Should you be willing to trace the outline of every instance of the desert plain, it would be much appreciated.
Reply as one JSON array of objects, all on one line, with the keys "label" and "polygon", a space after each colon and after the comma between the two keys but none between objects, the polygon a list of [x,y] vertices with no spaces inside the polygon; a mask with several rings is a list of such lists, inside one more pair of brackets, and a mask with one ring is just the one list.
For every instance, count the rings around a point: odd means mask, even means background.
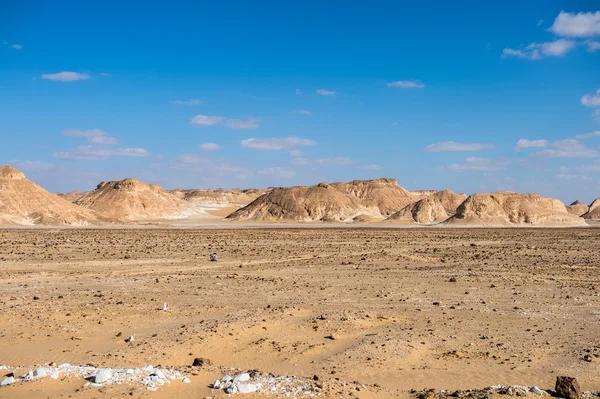
[{"label": "desert plain", "polygon": [[[576,376],[584,391],[600,391],[600,229],[594,227],[574,228],[447,228],[325,227],[234,227],[206,229],[162,228],[53,228],[0,230],[0,365],[17,376],[50,362],[110,368],[137,368],[149,365],[179,370],[190,382],[173,381],[152,392],[140,384],[112,384],[95,387],[80,378],[63,376],[0,387],[0,398],[33,398],[60,397],[101,398],[121,397],[184,398],[222,397],[226,394],[209,386],[225,374],[248,373],[287,377],[302,384],[316,397],[428,397],[426,389],[449,392],[499,385],[521,385],[552,389],[557,375]],[[192,366],[195,358],[204,358],[201,366]],[[210,262],[209,255],[215,253],[219,261]],[[304,397],[291,391],[289,397]]]}]

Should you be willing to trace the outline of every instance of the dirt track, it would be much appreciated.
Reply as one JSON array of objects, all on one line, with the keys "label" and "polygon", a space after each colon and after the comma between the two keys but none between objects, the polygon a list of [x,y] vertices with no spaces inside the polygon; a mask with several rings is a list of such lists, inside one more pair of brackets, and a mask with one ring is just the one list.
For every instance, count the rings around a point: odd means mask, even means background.
[{"label": "dirt track", "polygon": [[[585,390],[600,390],[600,364],[592,356],[600,353],[600,229],[320,229],[162,230],[0,230],[0,365],[27,366],[49,362],[99,365],[109,367],[135,367],[149,364],[175,366],[190,365],[194,357],[210,358],[215,366],[232,367],[335,381],[341,393],[345,390],[341,381],[357,382],[388,394],[399,394],[412,388],[467,389],[499,384],[534,385],[551,389],[557,374],[577,376]],[[214,370],[199,370],[185,390],[169,386],[156,393],[138,392],[155,398],[176,393],[179,397],[211,395],[206,383],[219,374]],[[0,397],[36,397],[32,392],[38,384],[1,388]],[[58,393],[71,394],[83,384],[71,381],[51,387]],[[101,388],[84,397],[111,397],[124,392]],[[219,262],[209,262],[208,254],[218,253]],[[135,343],[127,345],[123,339],[134,334]],[[169,301],[171,309],[163,313],[162,304]]]}]

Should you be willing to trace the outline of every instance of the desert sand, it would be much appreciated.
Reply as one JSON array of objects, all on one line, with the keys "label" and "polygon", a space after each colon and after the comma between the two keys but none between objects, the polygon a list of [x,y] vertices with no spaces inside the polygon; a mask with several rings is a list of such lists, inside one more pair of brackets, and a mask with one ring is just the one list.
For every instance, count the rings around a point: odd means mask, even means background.
[{"label": "desert sand", "polygon": [[[17,376],[48,362],[111,368],[134,368],[152,365],[177,370],[190,379],[189,385],[175,380],[152,393],[140,384],[89,386],[82,377],[69,377],[17,383],[0,389],[0,396],[13,398],[64,397],[104,398],[125,396],[194,398],[225,394],[208,386],[224,374],[255,370],[257,375],[285,376],[326,397],[405,397],[427,388],[450,390],[481,389],[495,384],[535,386],[551,390],[557,375],[576,376],[585,391],[600,389],[599,299],[600,229],[386,229],[374,228],[171,230],[173,229],[53,229],[3,230],[0,234],[0,364]],[[208,358],[212,364],[192,368],[193,359]],[[218,262],[209,262],[210,253],[218,254]],[[164,301],[170,304],[169,310],[162,311]],[[415,393],[421,398],[434,393]]]}]

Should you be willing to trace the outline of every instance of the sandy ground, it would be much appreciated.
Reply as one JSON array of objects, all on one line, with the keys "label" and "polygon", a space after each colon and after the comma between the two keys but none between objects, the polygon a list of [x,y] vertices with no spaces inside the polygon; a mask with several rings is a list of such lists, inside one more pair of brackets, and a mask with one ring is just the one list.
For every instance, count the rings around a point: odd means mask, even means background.
[{"label": "sandy ground", "polygon": [[[141,367],[148,364],[184,368],[192,384],[173,383],[152,393],[139,386],[114,386],[82,389],[84,381],[77,379],[25,383],[0,388],[0,398],[68,397],[99,398],[130,396],[187,398],[221,395],[207,386],[229,368],[311,379],[316,375],[325,387],[324,396],[352,395],[377,398],[407,395],[408,389],[469,389],[497,385],[534,385],[552,389],[557,374],[577,376],[584,390],[600,390],[600,363],[592,355],[600,353],[600,229],[417,229],[257,228],[253,229],[127,229],[0,230],[0,365],[27,367],[48,362],[95,365],[105,367]],[[214,366],[200,369],[189,367],[196,356],[211,359]],[[219,262],[209,262],[209,253],[218,253]],[[161,311],[163,302],[170,302],[170,311]],[[123,342],[130,335],[136,336],[132,344]]]}]

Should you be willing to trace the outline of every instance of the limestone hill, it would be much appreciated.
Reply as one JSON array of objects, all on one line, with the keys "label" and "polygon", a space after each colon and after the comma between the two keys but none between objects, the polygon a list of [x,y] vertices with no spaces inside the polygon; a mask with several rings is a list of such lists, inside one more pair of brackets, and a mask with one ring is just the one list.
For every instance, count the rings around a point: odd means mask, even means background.
[{"label": "limestone hill", "polygon": [[144,183],[134,179],[126,179],[121,181],[101,182],[96,189],[86,194],[77,200],[76,204],[95,211],[104,217],[127,221],[169,219],[185,218],[193,215],[197,212],[191,204],[164,190],[158,185]]},{"label": "limestone hill", "polygon": [[458,207],[456,215],[448,219],[447,223],[453,225],[499,225],[503,226],[510,225],[570,226],[575,225],[584,225],[585,221],[579,217],[568,213],[564,204],[559,200],[545,197],[535,194],[522,194],[511,192],[498,192],[496,193],[485,193],[473,194]]},{"label": "limestone hill", "polygon": [[330,184],[334,187],[357,198],[367,207],[374,207],[378,209],[381,215],[388,216],[400,210],[417,199],[412,194],[399,185],[395,179],[385,178],[370,180],[357,180],[346,183],[339,182]]},{"label": "limestone hill", "polygon": [[418,201],[408,205],[398,212],[392,215],[388,220],[407,220],[422,224],[430,224],[443,222],[451,216],[455,214],[457,209],[467,197],[464,193],[458,194],[448,190],[443,190],[426,196]]},{"label": "limestone hill", "polygon": [[41,187],[27,179],[23,173],[9,166],[2,166],[0,170],[0,223],[19,224],[84,225],[91,221],[97,221],[97,217],[94,212],[77,206],[66,200],[45,190]]},{"label": "limestone hill", "polygon": [[381,220],[379,209],[375,206],[365,206],[358,197],[327,183],[321,183],[315,186],[298,186],[286,188],[275,188],[255,200],[248,205],[230,214],[226,219],[235,220],[276,221],[295,221],[299,222],[316,221],[350,221],[360,215],[374,217]]},{"label": "limestone hill", "polygon": [[577,200],[570,205],[566,207],[567,211],[572,214],[577,216],[581,216],[588,212],[590,208],[586,205]]},{"label": "limestone hill", "polygon": [[595,199],[589,207],[589,209],[583,216],[584,219],[596,220],[600,220],[600,198]]}]

